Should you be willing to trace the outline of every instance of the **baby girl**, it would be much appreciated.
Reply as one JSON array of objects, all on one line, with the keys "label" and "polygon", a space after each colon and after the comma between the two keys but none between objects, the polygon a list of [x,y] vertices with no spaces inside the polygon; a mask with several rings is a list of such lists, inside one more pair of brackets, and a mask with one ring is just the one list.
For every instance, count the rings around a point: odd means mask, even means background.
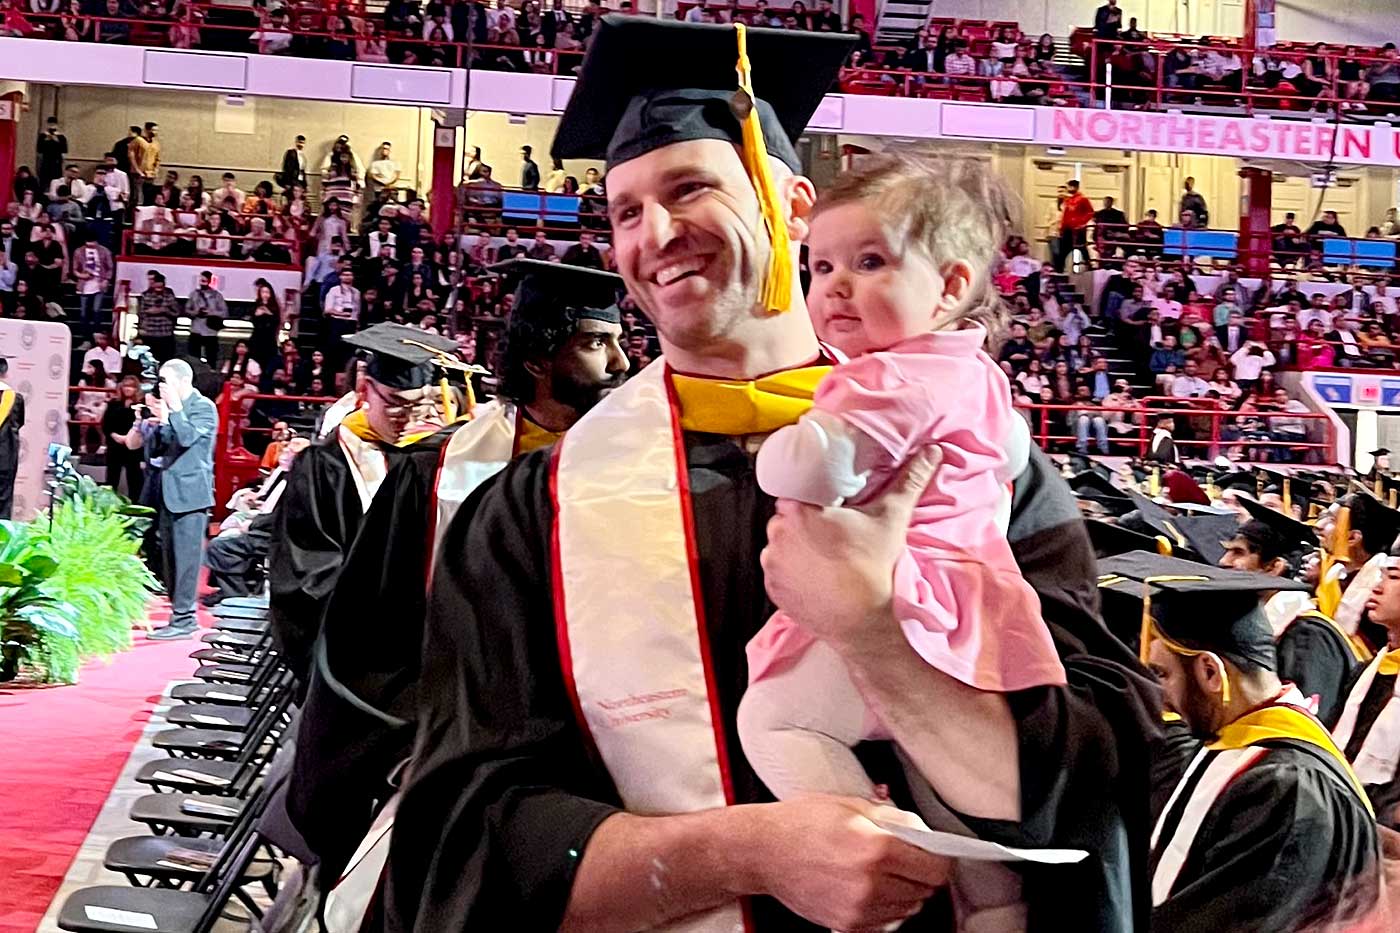
[{"label": "baby girl", "polygon": [[[768,494],[821,506],[859,504],[882,490],[917,450],[939,444],[943,461],[915,511],[893,582],[895,621],[914,650],[930,665],[979,690],[1006,692],[1065,682],[1065,673],[1043,620],[1037,596],[1018,571],[1006,536],[1011,496],[1010,482],[1026,465],[1031,444],[1025,421],[1014,413],[1008,379],[982,347],[1005,313],[989,274],[1006,232],[1007,197],[988,170],[970,161],[929,162],[885,155],[840,180],[823,195],[811,222],[809,308],[819,334],[851,358],[823,379],[809,414],[768,438],[757,457],[758,482]],[[836,653],[779,611],[748,645],[750,684],[738,713],[744,752],[768,787],[781,799],[809,791],[873,797],[874,787],[850,748],[863,740],[889,738],[860,696]]]}]

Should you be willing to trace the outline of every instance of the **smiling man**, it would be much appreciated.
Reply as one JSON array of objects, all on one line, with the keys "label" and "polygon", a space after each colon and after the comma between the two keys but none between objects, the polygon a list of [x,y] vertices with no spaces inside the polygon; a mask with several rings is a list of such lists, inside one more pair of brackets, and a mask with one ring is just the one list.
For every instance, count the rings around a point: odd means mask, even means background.
[{"label": "smiling man", "polygon": [[[795,267],[815,194],[793,146],[846,56],[851,38],[606,17],[595,37],[552,149],[555,158],[606,158],[613,251],[630,295],[654,323],[664,356],[598,405],[551,451],[517,459],[448,527],[435,571],[427,634],[442,662],[420,718],[415,760],[398,815],[388,869],[388,927],[429,931],[492,928],[505,916],[519,929],[753,931],[879,928],[901,920],[909,933],[938,928],[924,903],[942,886],[948,865],[881,828],[873,802],[832,796],[773,803],[737,744],[736,710],[747,679],[745,646],[774,610],[764,578],[791,580],[798,563],[820,566],[811,596],[848,627],[890,618],[888,586],[914,504],[936,459],[918,457],[905,478],[864,512],[842,509],[805,541],[829,554],[795,554],[793,540],[759,559],[783,527],[755,481],[753,457],[764,437],[801,416],[832,359],[811,329]],[[1000,697],[968,689],[883,640],[863,661],[906,688],[889,721],[901,742],[948,752],[920,766],[935,797],[979,833],[1030,844],[1083,844],[1097,853],[1091,865],[1027,880],[1033,927],[1120,930],[1131,928],[1130,839],[1145,841],[1145,757],[1133,738],[1149,728],[1150,683],[1097,619],[1091,554],[1072,499],[1038,454],[1017,484],[1011,540],[1062,651],[1089,660],[1065,688]],[[867,749],[867,770],[907,806],[910,794],[888,745]],[[735,88],[736,59],[758,77],[757,100]],[[1138,778],[1139,813],[1125,814],[1127,790]]]}]

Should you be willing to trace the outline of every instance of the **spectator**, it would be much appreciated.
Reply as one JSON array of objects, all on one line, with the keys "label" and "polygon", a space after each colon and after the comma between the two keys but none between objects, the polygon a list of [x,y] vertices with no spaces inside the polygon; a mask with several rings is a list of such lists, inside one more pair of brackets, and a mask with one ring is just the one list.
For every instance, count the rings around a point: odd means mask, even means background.
[{"label": "spectator", "polygon": [[1102,402],[1103,416],[1109,431],[1114,435],[1123,436],[1136,432],[1142,421],[1141,411],[1144,407],[1141,402],[1134,398],[1130,384],[1125,379],[1117,379],[1114,384],[1114,391],[1105,397]]},{"label": "spectator", "polygon": [[1111,40],[1119,38],[1122,25],[1122,11],[1118,8],[1117,0],[1109,0],[1096,10],[1094,26],[1095,37],[1099,39],[1107,39]]},{"label": "spectator", "polygon": [[579,241],[565,251],[561,260],[566,264],[601,270],[605,268],[602,254],[595,245],[594,233],[584,231],[579,234]]},{"label": "spectator", "polygon": [[1325,337],[1323,321],[1313,319],[1299,339],[1297,347],[1297,365],[1304,370],[1333,366],[1335,358],[1335,350]]},{"label": "spectator", "polygon": [[1077,407],[1069,412],[1070,419],[1075,426],[1076,450],[1081,454],[1088,454],[1089,434],[1093,433],[1098,452],[1106,456],[1109,452],[1109,444],[1107,422],[1104,414],[1098,407],[1090,396],[1090,387],[1080,384],[1075,391],[1074,403]]},{"label": "spectator", "polygon": [[[41,189],[50,191],[54,186],[54,182],[64,174],[63,161],[68,152],[68,142],[65,135],[60,132],[58,119],[53,115],[46,119],[45,128],[36,141],[36,172]],[[76,169],[76,165],[69,168]]]},{"label": "spectator", "polygon": [[340,271],[338,284],[327,292],[323,304],[323,314],[329,323],[332,346],[338,346],[340,338],[356,331],[361,310],[361,292],[354,287],[354,275],[350,269]]},{"label": "spectator", "polygon": [[15,292],[19,279],[19,268],[11,259],[8,253],[0,250],[0,315],[12,315],[15,298]]},{"label": "spectator", "polygon": [[282,323],[281,308],[270,284],[263,280],[259,280],[255,292],[255,301],[251,316],[252,332],[249,351],[253,358],[258,361],[260,369],[266,369],[270,361],[277,356],[279,339]]},{"label": "spectator", "polygon": [[285,190],[289,190],[295,185],[300,185],[304,187],[308,184],[307,177],[307,163],[305,151],[306,136],[300,134],[295,137],[293,146],[285,151],[282,160],[282,167],[275,177],[278,184]]},{"label": "spectator", "polygon": [[1236,381],[1244,391],[1249,392],[1259,379],[1262,371],[1276,364],[1276,358],[1263,342],[1250,339],[1229,358],[1233,367]]},{"label": "spectator", "polygon": [[1334,350],[1334,365],[1347,368],[1362,365],[1364,358],[1357,332],[1358,323],[1356,319],[1348,316],[1345,312],[1339,312],[1333,315],[1333,327],[1324,336]]},{"label": "spectator", "polygon": [[237,376],[249,383],[256,384],[260,381],[262,373],[262,367],[255,358],[251,355],[248,341],[239,340],[234,343],[231,355],[218,368],[218,372],[226,378]]},{"label": "spectator", "polygon": [[1096,402],[1100,402],[1111,393],[1112,377],[1108,369],[1108,361],[1105,357],[1099,356],[1091,364],[1091,368],[1088,373],[1080,375],[1081,384],[1080,388],[1087,389],[1090,397]]},{"label": "spectator", "polygon": [[1322,218],[1316,221],[1308,228],[1306,235],[1312,244],[1312,248],[1320,249],[1316,242],[1323,236],[1347,237],[1345,229],[1338,221],[1336,211],[1328,210],[1323,212]]},{"label": "spectator", "polygon": [[1159,345],[1153,349],[1149,363],[1149,368],[1152,373],[1159,375],[1164,373],[1180,371],[1186,362],[1185,354],[1177,345],[1175,336],[1168,334],[1163,336]]},{"label": "spectator", "polygon": [[1230,403],[1236,402],[1243,393],[1242,388],[1231,378],[1229,370],[1223,366],[1214,367],[1212,378],[1208,384],[1209,391],[1215,392],[1223,400]]},{"label": "spectator", "polygon": [[1248,307],[1252,304],[1252,294],[1246,285],[1239,280],[1239,270],[1235,268],[1226,269],[1223,280],[1217,285],[1213,293],[1213,298],[1218,302],[1225,301],[1227,289],[1231,294],[1229,300],[1241,309]]},{"label": "spectator", "polygon": [[213,272],[203,271],[199,274],[198,285],[186,301],[186,313],[190,320],[189,341],[188,347],[190,355],[203,360],[212,367],[218,367],[219,333],[228,314],[228,308],[224,296],[213,287]]},{"label": "spectator", "polygon": [[84,352],[83,363],[94,360],[102,363],[105,372],[113,375],[121,371],[123,356],[118,349],[112,345],[110,333],[104,330],[98,330],[93,333],[93,341],[94,345]]},{"label": "spectator", "polygon": [[951,43],[940,48],[942,41],[941,37],[936,36],[930,23],[922,31],[920,45],[908,51],[903,57],[902,67],[917,73],[926,74],[943,72],[948,50],[951,48]]},{"label": "spectator", "polygon": [[100,243],[90,240],[75,252],[72,261],[72,276],[76,283],[80,304],[80,320],[83,326],[97,329],[101,323],[106,295],[111,286],[115,272],[115,265],[111,252]]},{"label": "spectator", "polygon": [[[1269,416],[1267,420],[1272,439],[1289,445],[1306,443],[1308,435],[1306,421],[1296,415],[1311,413],[1305,404],[1289,397],[1286,389],[1279,387],[1274,392],[1272,397],[1273,409],[1287,414]],[[1275,451],[1277,460],[1290,461],[1294,459],[1293,453],[1285,447]]]},{"label": "spectator", "polygon": [[1114,197],[1108,196],[1103,199],[1103,208],[1094,214],[1094,236],[1096,249],[1101,259],[1115,257],[1125,252],[1124,244],[1128,239],[1129,232],[1126,214],[1114,207]]},{"label": "spectator", "polygon": [[387,40],[384,38],[379,24],[373,20],[365,20],[363,33],[355,42],[355,57],[359,62],[388,64],[389,60]]},{"label": "spectator", "polygon": [[1003,343],[998,359],[1010,363],[1017,372],[1028,370],[1030,360],[1037,358],[1036,348],[1027,337],[1027,329],[1025,323],[1014,320],[1010,326],[1010,338]]},{"label": "spectator", "polygon": [[1195,181],[1194,177],[1187,177],[1184,181],[1184,188],[1179,207],[1179,213],[1191,212],[1193,222],[1191,226],[1203,228],[1209,226],[1209,211],[1205,198],[1194,189]]},{"label": "spectator", "polygon": [[944,61],[944,73],[951,78],[975,76],[977,69],[977,62],[968,52],[968,46],[966,42],[960,41],[954,44],[952,51]]},{"label": "spectator", "polygon": [[[1271,229],[1272,248],[1280,265],[1296,264],[1307,253],[1308,241],[1296,223],[1296,215],[1292,212],[1287,212],[1282,223],[1274,225]],[[1295,284],[1291,279],[1289,283]]]},{"label": "spectator", "polygon": [[401,167],[392,157],[392,149],[390,141],[383,141],[380,146],[377,158],[371,162],[368,171],[368,177],[375,192],[386,191],[393,193],[396,189],[401,178]]},{"label": "spectator", "polygon": [[154,122],[146,122],[142,135],[134,138],[131,143],[131,160],[133,176],[132,180],[133,186],[139,181],[142,186],[143,203],[149,204],[154,203],[155,189],[155,179],[161,163],[161,145],[158,139],[158,124]]},{"label": "spectator", "polygon": [[555,258],[555,247],[549,242],[546,231],[540,230],[535,233],[533,241],[528,251],[528,257],[535,260],[550,261]]},{"label": "spectator", "polygon": [[[1025,363],[1025,368],[1014,375],[1014,383],[1021,388],[1024,393],[1032,397],[1037,397],[1042,388],[1049,386],[1050,381],[1043,371],[1043,364],[1039,358],[1032,356]],[[1014,368],[1011,362],[1004,360],[1003,365]]]},{"label": "spectator", "polygon": [[106,473],[105,484],[115,490],[119,489],[122,478],[126,478],[126,496],[134,501],[140,499],[144,478],[142,469],[143,457],[139,449],[133,450],[123,442],[137,421],[137,407],[141,404],[140,381],[137,376],[126,376],[119,381],[116,394],[109,400],[101,417],[101,428],[105,445]]},{"label": "spectator", "polygon": [[1095,216],[1091,201],[1080,192],[1080,183],[1076,178],[1067,183],[1067,194],[1061,217],[1059,234],[1060,238],[1059,251],[1055,268],[1055,272],[1063,272],[1066,262],[1072,260],[1072,253],[1076,250],[1085,251],[1087,247],[1087,229]]},{"label": "spectator", "polygon": [[532,146],[526,145],[521,147],[521,180],[520,187],[525,190],[538,190],[541,178],[539,168],[532,158]]},{"label": "spectator", "polygon": [[1387,42],[1382,49],[1382,61],[1371,64],[1367,71],[1365,80],[1369,90],[1366,96],[1370,100],[1392,103],[1400,99],[1400,56],[1393,42]]},{"label": "spectator", "polygon": [[505,241],[496,251],[496,262],[501,262],[520,257],[527,257],[530,252],[530,247],[520,241],[518,231],[514,228],[507,228],[505,232]]},{"label": "spectator", "polygon": [[1388,368],[1394,365],[1396,358],[1393,344],[1389,336],[1384,331],[1380,323],[1376,321],[1370,321],[1358,341],[1365,355],[1366,360],[1373,365]]},{"label": "spectator", "polygon": [[147,274],[147,285],[139,300],[138,323],[138,335],[143,343],[149,347],[158,362],[168,361],[175,356],[175,324],[180,312],[178,300],[167,287],[164,275],[152,269]]},{"label": "spectator", "polygon": [[28,277],[30,284],[44,300],[55,300],[60,297],[61,284],[66,266],[66,256],[62,245],[55,239],[53,226],[46,223],[37,227],[38,239],[30,244],[30,250],[37,258],[37,269]]}]

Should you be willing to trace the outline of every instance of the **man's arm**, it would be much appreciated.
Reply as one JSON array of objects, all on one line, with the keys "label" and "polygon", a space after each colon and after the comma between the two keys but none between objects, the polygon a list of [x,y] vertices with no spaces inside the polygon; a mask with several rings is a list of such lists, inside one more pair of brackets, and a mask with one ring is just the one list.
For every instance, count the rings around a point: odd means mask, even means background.
[{"label": "man's arm", "polygon": [[183,448],[191,448],[200,438],[213,436],[217,430],[217,413],[211,404],[202,404],[170,410],[168,426],[176,442]]}]

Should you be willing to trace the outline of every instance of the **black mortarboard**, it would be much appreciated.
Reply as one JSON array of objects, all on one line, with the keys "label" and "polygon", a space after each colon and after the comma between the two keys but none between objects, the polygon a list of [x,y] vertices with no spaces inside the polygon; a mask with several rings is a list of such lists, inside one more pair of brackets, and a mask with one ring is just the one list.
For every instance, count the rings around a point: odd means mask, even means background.
[{"label": "black mortarboard", "polygon": [[1307,591],[1307,585],[1286,578],[1201,565],[1151,553],[1133,552],[1099,562],[1101,594],[1115,593],[1132,605],[1142,606],[1145,598],[1152,625],[1150,630],[1140,608],[1140,655],[1145,658],[1147,643],[1154,636],[1162,638],[1173,652],[1186,655],[1210,651],[1240,666],[1275,670],[1274,634],[1260,603],[1261,593],[1283,590]]},{"label": "black mortarboard", "polygon": [[[738,48],[734,25],[684,23],[643,17],[608,15],[596,29],[570,99],[557,128],[551,154],[558,158],[605,159],[609,168],[673,143],[702,139],[720,139],[742,145],[742,128],[734,110]],[[768,153],[800,172],[800,165],[793,145],[828,92],[855,41],[854,35],[766,29],[747,29],[747,52],[753,64],[753,85],[760,125]]]},{"label": "black mortarboard", "polygon": [[1157,551],[1159,543],[1157,538],[1118,523],[1086,518],[1084,524],[1097,558],[1101,559],[1133,551],[1142,550]]},{"label": "black mortarboard", "polygon": [[1233,513],[1225,514],[1174,515],[1139,493],[1130,490],[1129,494],[1138,509],[1141,520],[1151,529],[1167,539],[1172,545],[1172,553],[1177,557],[1214,565],[1225,555],[1224,542],[1234,535],[1239,524]]},{"label": "black mortarboard", "polygon": [[1068,478],[1067,482],[1071,489],[1078,495],[1084,495],[1089,492],[1093,492],[1103,496],[1122,498],[1126,498],[1123,490],[1113,484],[1110,479],[1096,470],[1088,470],[1076,474]]},{"label": "black mortarboard", "polygon": [[1368,455],[1372,457],[1387,456],[1391,453],[1390,449],[1381,447],[1375,450],[1370,451]]},{"label": "black mortarboard", "polygon": [[620,323],[620,312],[617,303],[624,289],[623,280],[619,275],[574,265],[520,258],[490,266],[491,271],[502,275],[515,294],[512,316],[537,322],[553,317],[563,320],[567,312],[575,320],[585,318]]},{"label": "black mortarboard", "polygon": [[474,369],[459,360],[455,341],[415,327],[394,323],[381,323],[342,338],[346,343],[358,349],[366,361],[366,375],[380,384],[396,389],[414,389],[433,384],[445,374],[457,382]]},{"label": "black mortarboard", "polygon": [[[1245,537],[1260,551],[1277,556],[1289,556],[1301,550],[1319,546],[1318,535],[1313,527],[1250,499],[1241,499],[1240,504],[1253,519],[1241,528],[1241,535]],[[1259,539],[1260,534],[1266,534],[1267,538]]]},{"label": "black mortarboard", "polygon": [[1351,495],[1347,503],[1350,507],[1350,528],[1361,533],[1363,537],[1363,546],[1372,553],[1378,553],[1389,548],[1400,533],[1400,511],[1390,508],[1364,486],[1361,491]]},{"label": "black mortarboard", "polygon": [[1256,492],[1258,487],[1258,480],[1254,473],[1249,471],[1238,471],[1229,473],[1216,477],[1215,482],[1216,487],[1223,492],[1228,489],[1237,488],[1253,496]]}]

